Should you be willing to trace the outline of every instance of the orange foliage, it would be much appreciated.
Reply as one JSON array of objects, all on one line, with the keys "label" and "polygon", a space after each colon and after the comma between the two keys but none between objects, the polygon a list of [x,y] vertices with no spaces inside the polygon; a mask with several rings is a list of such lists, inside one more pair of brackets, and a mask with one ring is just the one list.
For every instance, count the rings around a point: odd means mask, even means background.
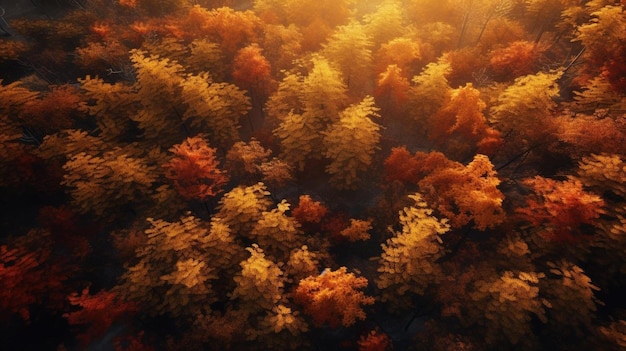
[{"label": "orange foliage", "polygon": [[310,223],[319,223],[326,214],[328,210],[324,205],[317,201],[313,201],[309,195],[301,195],[299,198],[299,202],[297,207],[292,210],[292,214],[301,224]]},{"label": "orange foliage", "polygon": [[262,49],[256,44],[251,44],[239,50],[234,59],[232,75],[235,83],[240,87],[262,95],[265,96],[269,91],[271,80],[271,68],[270,64],[262,54]]},{"label": "orange foliage", "polygon": [[393,64],[388,66],[384,72],[379,75],[374,92],[374,96],[376,100],[377,105],[381,106],[383,112],[382,117],[389,113],[390,117],[402,111],[408,99],[408,92],[410,88],[410,82],[402,75],[402,71],[397,65]]},{"label": "orange foliage", "polygon": [[418,181],[417,177],[418,163],[417,161],[405,147],[396,147],[391,149],[391,153],[384,162],[385,175],[385,179],[389,182],[398,180],[407,183],[413,183]]},{"label": "orange foliage", "polygon": [[400,37],[392,40],[387,43],[381,45],[375,55],[375,62],[376,72],[382,73],[390,65],[395,64],[403,72],[405,77],[410,77],[416,73],[413,69],[416,65],[418,63],[422,61],[421,44],[412,38]]},{"label": "orange foliage", "polygon": [[500,80],[506,81],[520,76],[529,74],[534,72],[536,62],[542,50],[534,43],[526,41],[516,41],[505,47],[494,50],[490,56],[490,66]]},{"label": "orange foliage", "polygon": [[103,336],[112,325],[124,317],[127,317],[136,310],[136,306],[131,303],[121,301],[116,293],[108,291],[101,291],[93,295],[89,295],[89,288],[85,288],[81,294],[74,293],[68,296],[70,303],[75,306],[80,306],[79,310],[64,314],[70,325],[79,326],[87,325],[86,330],[80,333],[77,337],[83,347],[87,346],[92,341]]},{"label": "orange foliage", "polygon": [[78,107],[82,99],[77,90],[73,87],[69,85],[51,87],[51,91],[47,93],[41,98],[24,105],[21,116],[24,123],[28,126],[44,130],[51,132],[71,128],[74,122],[73,117],[76,117]]},{"label": "orange foliage", "polygon": [[339,233],[342,237],[347,239],[348,241],[353,242],[360,240],[369,240],[371,235],[367,232],[372,229],[371,222],[372,224],[372,219],[366,220],[350,219],[350,225]]},{"label": "orange foliage", "polygon": [[626,114],[616,118],[607,117],[601,118],[579,114],[575,116],[561,116],[557,118],[558,128],[557,134],[558,138],[571,146],[568,151],[572,154],[581,156],[593,153],[603,153],[616,154],[624,152],[624,145],[626,145]]},{"label": "orange foliage", "polygon": [[487,105],[480,98],[480,92],[469,83],[465,86],[452,91],[451,97],[446,103],[430,120],[429,138],[435,142],[440,150],[453,159],[464,160],[476,153],[487,154],[493,153],[497,147],[503,143],[498,131],[488,126],[483,111]]},{"label": "orange foliage", "polygon": [[466,166],[448,159],[445,155],[439,152],[424,153],[419,151],[413,156],[404,148],[395,148],[385,162],[385,172],[387,181],[400,180],[406,182],[417,184],[427,203],[450,220],[451,226],[459,228],[473,221],[475,228],[482,230],[493,227],[503,221],[505,215],[501,206],[504,196],[497,186],[501,183],[487,155],[476,154],[472,161]]},{"label": "orange foliage", "polygon": [[137,5],[137,0],[118,0],[119,4],[122,6],[135,9]]},{"label": "orange foliage", "polygon": [[300,282],[294,293],[294,300],[303,306],[305,313],[313,318],[313,322],[317,327],[321,327],[327,323],[334,329],[342,325],[346,327],[353,325],[357,319],[365,320],[366,316],[361,306],[374,304],[374,298],[367,296],[359,290],[365,288],[368,283],[366,278],[356,276],[352,273],[347,273],[347,267],[342,267],[335,271],[327,269],[316,277],[310,276]]},{"label": "orange foliage", "polygon": [[237,50],[258,41],[260,36],[262,23],[258,17],[251,11],[237,11],[228,7],[222,7],[217,9],[207,10],[197,5],[190,9],[187,18],[180,20],[180,25],[185,34],[185,39],[190,41],[197,38],[206,37],[211,41],[220,44],[222,50],[230,56],[235,54]]},{"label": "orange foliage", "polygon": [[455,50],[446,53],[445,56],[451,67],[451,71],[447,77],[449,80],[451,86],[458,86],[475,80],[474,75],[481,71],[488,63],[488,59],[483,55],[478,47],[466,47],[464,48]]},{"label": "orange foliage", "polygon": [[584,190],[580,181],[575,179],[571,179],[564,181],[558,181],[538,176],[526,180],[525,184],[533,190],[534,194],[529,195],[526,200],[527,207],[516,209],[521,217],[535,226],[542,226],[542,235],[549,241],[570,243],[578,241],[586,235],[592,234],[586,232],[583,224],[592,225],[596,224],[598,219],[603,212],[604,202],[599,196]]},{"label": "orange foliage", "polygon": [[519,22],[508,19],[504,17],[501,17],[491,20],[488,24],[480,40],[479,44],[483,49],[485,51],[498,48],[511,42],[523,40],[525,36],[525,31],[523,27]]},{"label": "orange foliage", "polygon": [[366,335],[361,336],[358,342],[358,351],[384,351],[393,349],[391,339],[385,333],[372,330]]},{"label": "orange foliage", "polygon": [[166,177],[174,181],[175,187],[184,198],[204,200],[209,197],[215,196],[222,191],[221,187],[228,182],[228,176],[223,171],[218,168],[219,163],[215,156],[216,149],[210,148],[208,144],[203,138],[197,136],[188,138],[180,144],[175,145],[169,150],[175,155],[170,162],[163,165],[166,170]]}]

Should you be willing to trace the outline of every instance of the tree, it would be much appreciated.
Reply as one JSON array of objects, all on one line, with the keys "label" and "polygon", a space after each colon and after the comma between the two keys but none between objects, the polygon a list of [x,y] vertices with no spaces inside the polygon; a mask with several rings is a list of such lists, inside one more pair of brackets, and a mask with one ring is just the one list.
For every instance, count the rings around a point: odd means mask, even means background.
[{"label": "tree", "polygon": [[240,87],[249,91],[254,101],[254,97],[264,99],[269,92],[271,81],[271,66],[267,59],[263,56],[261,48],[256,44],[251,44],[239,50],[234,58],[232,75],[235,83]]},{"label": "tree", "polygon": [[525,41],[515,41],[505,47],[493,50],[490,55],[490,66],[498,78],[498,80],[507,81],[513,78],[533,73],[537,61],[542,51],[540,47],[533,43]]},{"label": "tree", "polygon": [[323,47],[322,55],[330,61],[338,66],[348,89],[353,93],[370,92],[372,87],[369,72],[371,72],[372,56],[372,51],[373,43],[366,33],[363,26],[357,22],[352,22],[347,25],[338,27]]},{"label": "tree", "polygon": [[72,156],[63,167],[66,173],[61,184],[65,186],[71,197],[73,203],[81,213],[92,213],[103,219],[113,219],[112,215],[117,212],[111,210],[121,206],[145,204],[145,196],[152,193],[152,186],[156,179],[156,173],[154,167],[148,164],[144,159],[129,157],[121,150],[105,151],[102,155],[93,155],[82,152]]},{"label": "tree", "polygon": [[292,217],[285,214],[289,210],[290,204],[283,200],[271,211],[263,211],[259,220],[254,226],[250,234],[251,239],[261,247],[269,254],[279,262],[286,262],[292,249],[301,246],[304,242],[304,238],[299,228],[299,223]]},{"label": "tree", "polygon": [[403,10],[400,2],[393,0],[384,1],[377,5],[376,9],[374,12],[366,14],[363,18],[364,26],[364,30],[371,39],[374,45],[377,47],[395,38],[400,37],[405,33],[405,27],[403,21]]},{"label": "tree", "polygon": [[76,293],[72,293],[68,297],[69,302],[74,306],[80,307],[79,310],[63,314],[70,325],[86,327],[85,331],[79,333],[78,338],[82,347],[86,347],[93,341],[105,335],[111,326],[136,312],[136,307],[133,303],[122,301],[115,292],[103,290],[93,295],[89,293],[89,288],[85,288],[80,294]]},{"label": "tree", "polygon": [[439,149],[452,159],[463,160],[470,158],[477,153],[486,154],[492,154],[503,142],[498,131],[488,126],[486,118],[483,113],[486,105],[480,97],[480,92],[469,83],[465,86],[451,91],[450,98],[442,108],[431,117],[428,136],[430,140],[434,141]]},{"label": "tree", "polygon": [[264,148],[257,139],[252,138],[248,143],[241,141],[234,144],[228,152],[226,156],[225,166],[231,174],[245,178],[257,179],[256,176],[260,175],[261,171],[260,166],[267,161],[272,151]]},{"label": "tree", "polygon": [[79,109],[83,112],[95,117],[96,122],[101,132],[102,139],[108,141],[117,141],[124,137],[133,127],[133,121],[131,117],[137,110],[136,104],[139,99],[132,86],[118,82],[113,84],[105,82],[103,79],[97,77],[93,78],[89,75],[82,79],[78,79],[85,99],[80,105]]},{"label": "tree", "polygon": [[413,77],[412,81],[414,85],[410,88],[409,97],[411,104],[412,113],[415,119],[419,121],[425,121],[445,104],[449,96],[451,89],[448,83],[446,76],[450,71],[450,64],[442,60],[427,65],[418,76]]},{"label": "tree", "polygon": [[[221,267],[214,266],[214,257],[207,255],[212,251],[207,249],[214,240],[208,240],[211,235],[205,224],[197,218],[189,215],[175,222],[169,222],[159,219],[147,218],[150,227],[145,230],[147,237],[146,243],[136,250],[137,263],[127,266],[118,286],[114,290],[127,300],[135,302],[149,315],[193,316],[201,306],[207,307],[213,302],[217,301],[217,297],[213,289],[212,282],[218,278],[217,272]],[[228,245],[224,252],[230,252]]]},{"label": "tree", "polygon": [[449,231],[450,227],[446,219],[438,219],[432,215],[433,210],[427,207],[420,194],[416,193],[408,197],[414,201],[413,206],[405,207],[399,214],[399,221],[402,228],[400,232],[393,232],[394,236],[381,245],[383,250],[379,260],[378,276],[376,284],[382,293],[382,300],[397,306],[411,306],[413,295],[423,295],[428,287],[439,279],[441,275],[441,268],[436,261],[444,255],[441,237],[439,236]]},{"label": "tree", "polygon": [[270,311],[284,298],[282,297],[285,277],[280,267],[265,256],[264,251],[255,244],[246,249],[250,253],[250,257],[240,263],[241,268],[241,272],[233,278],[237,286],[232,293],[231,300],[238,300],[240,304],[240,309],[253,314],[260,312]]},{"label": "tree", "polygon": [[180,194],[186,199],[196,199],[202,201],[210,197],[215,196],[222,191],[222,187],[228,182],[229,178],[226,173],[218,168],[219,162],[215,156],[216,149],[210,147],[206,141],[200,136],[186,138],[182,143],[173,146],[169,151],[173,153],[174,157],[167,163],[163,165],[166,171],[165,176],[174,182],[174,185]]},{"label": "tree", "polygon": [[233,189],[227,193],[221,198],[218,212],[216,216],[222,219],[223,223],[229,226],[232,231],[244,236],[249,236],[256,223],[262,218],[263,211],[267,211],[272,202],[269,193],[263,183],[259,183],[246,187],[240,186]]},{"label": "tree", "polygon": [[385,162],[386,180],[400,180],[416,184],[431,207],[450,220],[451,226],[455,228],[459,228],[472,222],[475,228],[481,230],[494,227],[503,222],[506,217],[502,206],[504,195],[497,187],[500,183],[493,165],[487,156],[479,154],[475,155],[472,161],[466,166],[448,159],[442,153],[436,152],[427,153],[417,152],[411,157],[406,149],[392,149],[392,153]]},{"label": "tree", "polygon": [[304,308],[304,312],[312,318],[314,326],[321,327],[328,323],[331,328],[336,328],[341,325],[348,327],[354,324],[357,319],[364,320],[366,315],[361,306],[374,304],[374,298],[367,296],[359,290],[365,288],[368,283],[367,279],[348,272],[345,266],[333,271],[327,268],[322,274],[315,276],[310,276],[300,281],[294,293],[294,300]]},{"label": "tree", "polygon": [[262,26],[261,20],[251,11],[238,11],[226,6],[210,10],[204,8],[198,5],[194,5],[189,11],[187,17],[180,21],[181,25],[186,37],[191,40],[204,37],[218,44],[228,58],[232,58],[238,50],[255,42],[259,42],[261,36]]},{"label": "tree", "polygon": [[349,107],[341,113],[339,121],[331,126],[328,131],[324,133],[325,155],[332,161],[326,168],[326,172],[331,175],[331,184],[340,189],[356,189],[358,178],[357,174],[367,170],[372,161],[372,157],[378,145],[380,138],[380,126],[372,121],[371,117],[378,117],[377,108],[372,97],[368,96],[360,103]]},{"label": "tree", "polygon": [[197,75],[188,75],[181,83],[182,88],[181,97],[187,108],[182,117],[183,122],[189,120],[193,127],[204,129],[208,129],[208,134],[214,145],[226,149],[230,148],[232,144],[240,139],[238,130],[240,126],[240,118],[250,110],[250,101],[243,91],[233,84],[213,82],[208,73],[201,73]]},{"label": "tree", "polygon": [[415,73],[415,67],[418,67],[421,62],[426,59],[422,50],[422,44],[419,40],[406,36],[394,38],[389,41],[382,44],[376,52],[374,60],[375,64],[375,71],[379,73],[383,72],[390,65],[396,65],[403,72],[405,77],[410,78]]},{"label": "tree", "polygon": [[481,306],[484,319],[479,322],[484,323],[486,343],[494,346],[505,340],[514,345],[532,345],[533,336],[532,329],[533,315],[546,324],[545,306],[539,296],[539,279],[546,277],[543,273],[525,272],[516,273],[511,271],[505,271],[504,273],[487,280],[479,280],[474,284],[475,290],[469,294],[471,299],[476,306]]},{"label": "tree", "polygon": [[410,87],[409,81],[403,76],[400,68],[397,65],[393,64],[388,66],[384,72],[379,75],[374,92],[377,103],[381,108],[383,117],[393,118],[404,111],[406,108],[406,103],[408,100],[408,94]]},{"label": "tree", "polygon": [[137,91],[137,97],[135,101],[140,103],[140,108],[131,118],[144,133],[143,137],[149,141],[159,140],[167,145],[172,145],[179,139],[182,108],[181,94],[183,79],[182,75],[183,67],[178,63],[156,55],[146,56],[147,52],[140,50],[131,50],[131,60],[136,73],[136,82],[133,88]]},{"label": "tree", "polygon": [[625,55],[623,47],[619,44],[626,39],[626,16],[623,10],[623,6],[605,6],[592,13],[592,18],[588,23],[578,26],[577,31],[578,35],[573,40],[578,41],[584,46],[585,50],[583,57],[587,62],[585,65],[585,70],[594,76],[602,72],[608,79],[614,89],[619,92],[626,84],[623,77],[626,70],[621,60]]},{"label": "tree", "polygon": [[544,140],[554,132],[554,124],[550,117],[557,104],[552,99],[560,94],[557,81],[561,75],[561,72],[551,73],[540,72],[533,75],[527,75],[518,78],[498,96],[498,101],[490,110],[491,117],[497,129],[503,133],[511,135],[512,142],[518,149],[530,147],[546,141]]},{"label": "tree", "polygon": [[584,225],[594,226],[603,212],[604,202],[599,196],[585,191],[580,181],[573,179],[558,181],[538,176],[526,180],[525,184],[533,190],[534,194],[530,195],[526,200],[527,207],[516,209],[520,215],[535,226],[544,229],[539,233],[547,240],[562,243],[573,243],[582,240],[586,237],[590,237],[593,233],[586,230]]}]

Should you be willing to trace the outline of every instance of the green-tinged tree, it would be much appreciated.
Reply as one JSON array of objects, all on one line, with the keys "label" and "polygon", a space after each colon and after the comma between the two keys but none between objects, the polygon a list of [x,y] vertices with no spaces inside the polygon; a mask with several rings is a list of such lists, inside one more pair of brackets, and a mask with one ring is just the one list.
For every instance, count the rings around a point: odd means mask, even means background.
[{"label": "green-tinged tree", "polygon": [[374,12],[365,15],[363,19],[365,32],[371,39],[376,47],[388,42],[393,39],[401,36],[405,34],[406,28],[403,24],[403,10],[400,1],[392,0],[386,0],[379,4]]},{"label": "green-tinged tree", "polygon": [[[218,279],[217,270],[222,267],[215,267],[205,248],[214,240],[208,239],[211,235],[205,224],[192,216],[186,216],[175,222],[168,222],[163,220],[148,218],[150,226],[146,231],[147,239],[144,245],[136,250],[138,263],[127,267],[116,290],[128,300],[137,302],[149,315],[158,315],[187,316],[195,314],[200,307],[205,308],[212,302],[216,301],[217,297],[213,291],[212,281]],[[229,246],[225,252],[230,253]]]},{"label": "green-tinged tree", "polygon": [[441,268],[437,260],[443,256],[444,250],[440,236],[449,231],[450,227],[447,223],[447,219],[439,219],[433,216],[433,212],[422,199],[421,195],[417,193],[409,196],[414,202],[412,206],[404,208],[399,214],[399,219],[402,229],[389,239],[382,246],[383,251],[379,259],[380,266],[378,269],[379,275],[375,282],[378,288],[382,290],[382,300],[389,303],[398,308],[405,308],[412,305],[412,299],[417,295],[423,295],[428,287],[441,279]]},{"label": "green-tinged tree", "polygon": [[262,218],[262,213],[267,210],[272,202],[270,195],[263,183],[259,183],[246,187],[240,186],[233,189],[224,195],[220,201],[219,210],[216,216],[222,219],[223,223],[229,226],[231,230],[239,235],[249,236],[256,223]]},{"label": "green-tinged tree", "polygon": [[144,159],[130,157],[118,150],[106,152],[99,156],[82,152],[75,155],[68,160],[63,167],[66,173],[62,185],[66,186],[74,204],[81,213],[92,213],[99,217],[106,218],[114,213],[120,213],[112,210],[124,206],[136,206],[144,204],[144,197],[152,192],[152,185],[156,179],[156,173],[154,168],[146,163]]},{"label": "green-tinged tree", "polygon": [[557,263],[547,262],[550,271],[546,278],[541,281],[540,286],[542,294],[546,299],[549,305],[546,314],[550,328],[560,335],[567,335],[574,339],[587,335],[591,332],[598,301],[595,295],[599,288],[593,284],[590,277],[578,266],[566,261],[561,261]]},{"label": "green-tinged tree", "polygon": [[470,309],[476,309],[476,313],[480,314],[478,322],[485,331],[485,340],[488,345],[502,345],[503,342],[523,348],[536,347],[536,341],[532,330],[533,318],[538,318],[541,322],[546,323],[546,302],[540,298],[539,291],[540,280],[546,276],[542,273],[506,271],[499,276],[494,276],[474,283],[474,291],[469,293],[473,304]]},{"label": "green-tinged tree", "polygon": [[250,253],[250,257],[240,263],[241,268],[241,272],[233,278],[237,286],[232,293],[231,298],[233,300],[239,301],[240,309],[248,312],[252,314],[270,311],[283,299],[283,290],[285,278],[282,270],[276,263],[267,258],[263,250],[258,245],[254,244],[246,250]]},{"label": "green-tinged tree", "polygon": [[337,65],[341,72],[347,87],[354,94],[363,92],[367,93],[371,91],[372,87],[371,71],[372,69],[372,51],[373,44],[364,29],[363,25],[357,22],[352,22],[347,25],[338,27],[323,48],[322,54],[330,61]]},{"label": "green-tinged tree", "polygon": [[135,121],[143,132],[143,138],[149,141],[159,140],[162,145],[167,146],[173,145],[181,135],[181,121],[183,110],[182,101],[180,99],[183,68],[180,64],[155,55],[147,56],[145,52],[140,50],[131,50],[131,60],[136,73],[136,82],[134,88],[137,93],[137,99],[141,106],[137,113],[130,117]]},{"label": "green-tinged tree", "polygon": [[451,90],[446,75],[451,71],[450,64],[440,59],[439,61],[428,64],[418,76],[413,77],[412,81],[414,85],[410,88],[409,96],[413,117],[418,121],[424,122],[438,110],[443,106],[449,97]]},{"label": "green-tinged tree", "polygon": [[560,94],[557,82],[562,73],[547,73],[539,72],[539,73],[518,78],[499,95],[497,102],[490,110],[490,116],[496,127],[501,133],[509,135],[510,143],[515,145],[517,149],[531,147],[543,142],[554,132],[554,123],[550,117],[557,105],[553,99]]},{"label": "green-tinged tree", "polygon": [[283,199],[276,207],[270,211],[263,211],[260,219],[254,226],[250,234],[251,239],[261,247],[269,255],[280,262],[286,262],[292,249],[299,247],[304,243],[304,238],[300,229],[300,225],[296,219],[286,214],[291,205]]},{"label": "green-tinged tree", "polygon": [[187,108],[181,118],[185,121],[190,121],[191,126],[203,130],[208,129],[208,135],[214,145],[226,149],[240,139],[238,130],[240,126],[240,119],[248,112],[251,107],[250,101],[243,91],[233,84],[213,82],[208,73],[201,73],[197,75],[189,75],[181,82],[182,88],[181,97]]},{"label": "green-tinged tree", "polygon": [[340,120],[331,126],[328,131],[324,133],[325,156],[330,159],[330,163],[326,168],[326,172],[331,175],[331,184],[340,189],[355,189],[359,180],[359,174],[367,170],[372,161],[372,157],[380,140],[380,126],[371,119],[379,116],[373,97],[368,96],[361,102],[345,109],[340,115]]}]

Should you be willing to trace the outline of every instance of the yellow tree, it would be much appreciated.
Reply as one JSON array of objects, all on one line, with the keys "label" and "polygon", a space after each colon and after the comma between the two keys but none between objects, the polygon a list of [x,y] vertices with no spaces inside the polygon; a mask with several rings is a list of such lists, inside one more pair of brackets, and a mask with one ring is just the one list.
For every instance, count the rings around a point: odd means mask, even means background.
[{"label": "yellow tree", "polygon": [[518,78],[498,96],[497,103],[490,109],[490,115],[497,129],[510,136],[508,138],[517,150],[532,147],[546,140],[554,131],[555,126],[550,117],[557,104],[552,99],[560,94],[557,82],[562,73],[547,73],[539,72],[539,73]]},{"label": "yellow tree", "polygon": [[192,127],[203,129],[208,129],[208,135],[215,146],[227,149],[235,142],[239,140],[240,119],[250,110],[250,101],[243,91],[233,84],[213,82],[208,73],[201,73],[197,75],[188,75],[181,83],[182,88],[181,97],[187,108],[181,117],[185,121],[189,120]]},{"label": "yellow tree", "polygon": [[255,244],[246,249],[250,253],[250,257],[240,263],[241,268],[241,272],[233,278],[237,286],[232,293],[231,299],[239,301],[241,310],[253,314],[261,312],[271,311],[283,298],[283,291],[285,278],[282,271],[278,265],[266,257],[264,251]]},{"label": "yellow tree", "polygon": [[340,189],[356,189],[359,178],[358,174],[367,170],[372,161],[372,157],[378,146],[380,138],[380,126],[373,121],[372,117],[379,117],[377,111],[379,110],[375,105],[373,97],[368,96],[362,101],[345,109],[340,115],[340,120],[331,126],[328,131],[324,133],[325,156],[330,159],[330,163],[326,168],[326,172],[331,175],[331,184]]},{"label": "yellow tree", "polygon": [[291,250],[302,245],[304,241],[303,233],[299,229],[300,225],[296,219],[286,214],[291,205],[283,199],[276,207],[270,211],[263,211],[261,215],[261,219],[256,223],[250,234],[251,239],[278,261],[283,262],[287,262]]},{"label": "yellow tree", "polygon": [[450,64],[443,60],[428,64],[418,76],[412,78],[413,85],[409,92],[409,97],[413,113],[413,117],[418,121],[425,122],[438,110],[442,107],[449,98],[451,88],[448,83],[446,76],[451,71]]},{"label": "yellow tree", "polygon": [[[144,245],[135,251],[139,262],[128,267],[122,276],[120,284],[116,288],[126,299],[140,303],[150,315],[156,315],[169,314],[175,316],[185,316],[194,315],[200,307],[205,307],[218,299],[214,293],[211,281],[218,279],[216,267],[213,266],[212,258],[207,257],[206,243],[211,241],[209,231],[200,220],[192,216],[182,218],[176,222],[168,222],[163,220],[148,218],[150,226],[145,232],[147,239]],[[227,252],[231,252],[230,248],[225,248]]]},{"label": "yellow tree", "polygon": [[[299,75],[288,75],[279,87],[279,91],[269,99],[268,105],[275,114],[288,113],[282,117],[278,117],[283,121],[273,132],[281,141],[282,150],[281,158],[303,170],[308,159],[322,157],[323,143],[323,132],[327,130],[328,126],[339,119],[339,113],[345,105],[347,100],[346,89],[339,72],[331,66],[328,60],[318,55],[314,55],[311,60],[312,66],[308,74],[300,83]],[[289,110],[290,105],[294,109],[302,109],[301,113],[294,112]]]},{"label": "yellow tree", "polygon": [[131,117],[138,125],[140,129],[144,132],[143,137],[150,141],[159,141],[160,145],[170,146],[179,140],[181,133],[181,118],[183,107],[180,99],[183,79],[182,75],[183,69],[181,65],[166,58],[162,58],[156,55],[146,56],[146,52],[139,50],[131,50],[131,57],[136,73],[136,82],[134,88],[137,92],[140,105],[139,111]]},{"label": "yellow tree", "polygon": [[220,201],[219,211],[215,216],[222,219],[223,223],[229,226],[232,231],[244,236],[249,236],[256,223],[262,218],[263,211],[267,211],[272,202],[270,195],[263,183],[259,183],[246,187],[240,186],[233,189],[224,195]]},{"label": "yellow tree", "polygon": [[371,39],[376,47],[377,47],[395,38],[402,36],[406,30],[403,21],[403,10],[400,1],[392,0],[387,0],[379,4],[374,12],[365,15],[363,19],[364,23],[364,29],[366,33]]},{"label": "yellow tree", "polygon": [[411,305],[412,295],[423,295],[428,287],[441,278],[441,267],[436,261],[443,256],[444,252],[440,236],[448,231],[450,227],[447,223],[447,219],[440,220],[432,215],[433,210],[427,207],[420,194],[408,195],[416,203],[409,207],[405,207],[399,214],[399,220],[402,227],[401,231],[396,233],[382,245],[383,252],[379,259],[380,266],[378,269],[379,275],[375,282],[382,291],[382,299],[393,304],[398,307]]},{"label": "yellow tree", "polygon": [[370,75],[372,62],[372,51],[373,43],[360,23],[354,21],[346,25],[338,27],[328,41],[323,47],[322,55],[327,58],[339,68],[345,81],[347,87],[353,94],[364,93],[368,93],[372,88],[372,84]]}]

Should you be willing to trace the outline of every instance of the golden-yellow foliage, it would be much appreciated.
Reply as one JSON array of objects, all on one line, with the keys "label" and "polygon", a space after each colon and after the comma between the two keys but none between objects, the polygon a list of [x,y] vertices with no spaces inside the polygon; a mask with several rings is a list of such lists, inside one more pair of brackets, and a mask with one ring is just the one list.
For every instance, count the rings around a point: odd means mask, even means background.
[{"label": "golden-yellow foliage", "polygon": [[129,157],[118,150],[105,152],[101,157],[81,152],[72,156],[63,167],[66,173],[62,185],[66,186],[72,198],[72,203],[83,213],[90,212],[98,216],[109,215],[109,210],[117,208],[124,205],[141,203],[147,194],[151,194],[151,187],[156,177],[154,168],[146,164],[144,160]]},{"label": "golden-yellow foliage", "polygon": [[497,344],[502,341],[503,337],[512,344],[523,344],[527,342],[526,338],[532,338],[532,316],[538,317],[542,322],[546,322],[544,302],[539,297],[539,280],[545,275],[532,272],[521,272],[517,274],[511,271],[505,271],[501,276],[488,281],[480,280],[475,283],[475,291],[469,294],[475,305],[473,308],[480,308],[485,319],[486,335],[486,343],[491,344]]},{"label": "golden-yellow foliage", "polygon": [[367,232],[372,229],[372,219],[366,220],[351,219],[349,226],[340,232],[340,235],[348,239],[348,241],[353,242],[360,240],[369,240],[371,235]]},{"label": "golden-yellow foliage", "polygon": [[184,121],[189,120],[192,126],[207,129],[209,137],[216,146],[229,147],[235,142],[239,140],[238,130],[240,126],[239,119],[246,114],[250,108],[250,101],[243,91],[233,84],[213,82],[208,73],[201,73],[197,75],[189,75],[181,82],[182,88],[182,93],[181,97],[187,108],[182,117]]},{"label": "golden-yellow foliage", "polygon": [[216,216],[222,219],[225,224],[229,226],[231,230],[239,235],[249,236],[256,223],[262,218],[262,213],[267,210],[272,202],[270,195],[263,183],[258,183],[249,187],[240,186],[233,189],[224,195],[220,201],[219,211]]},{"label": "golden-yellow foliage", "polygon": [[241,309],[254,313],[264,311],[270,311],[281,301],[282,297],[284,282],[285,278],[282,271],[278,265],[265,257],[264,251],[255,244],[246,249],[252,254],[249,258],[239,263],[242,269],[240,273],[233,278],[236,283],[236,287],[231,295],[231,299],[240,301],[241,305]]},{"label": "golden-yellow foliage", "polygon": [[325,171],[331,175],[331,184],[340,189],[356,189],[359,178],[357,174],[367,170],[372,161],[372,157],[379,144],[380,136],[380,126],[372,121],[372,117],[379,117],[373,97],[367,96],[359,103],[346,108],[340,115],[340,120],[331,126],[328,131],[324,133],[325,156],[331,160]]},{"label": "golden-yellow foliage", "polygon": [[447,219],[440,220],[432,215],[433,210],[427,207],[420,194],[416,194],[408,196],[416,203],[412,206],[404,208],[399,214],[399,218],[402,228],[401,232],[396,232],[394,237],[387,240],[382,246],[383,252],[379,259],[380,265],[378,269],[379,275],[375,282],[382,291],[382,300],[399,304],[411,302],[411,294],[423,294],[430,284],[437,282],[441,274],[440,265],[436,262],[443,254],[442,240],[439,236],[449,231],[450,227],[447,223]]},{"label": "golden-yellow foliage", "polygon": [[121,279],[121,283],[116,289],[128,299],[141,303],[151,315],[169,314],[176,316],[195,314],[200,307],[205,308],[216,299],[212,286],[211,281],[218,278],[217,270],[222,268],[214,265],[212,255],[208,254],[203,248],[211,235],[203,223],[198,219],[188,215],[177,222],[168,222],[163,220],[147,218],[151,226],[145,231],[147,238],[145,244],[136,250],[136,255],[139,260],[135,265],[128,267]]},{"label": "golden-yellow foliage", "polygon": [[250,234],[251,239],[255,242],[278,261],[283,262],[287,261],[290,252],[293,248],[300,247],[304,241],[303,233],[299,229],[300,225],[292,216],[287,216],[285,212],[289,210],[290,204],[283,199],[274,210],[268,211],[263,211],[260,218],[253,228]]}]

